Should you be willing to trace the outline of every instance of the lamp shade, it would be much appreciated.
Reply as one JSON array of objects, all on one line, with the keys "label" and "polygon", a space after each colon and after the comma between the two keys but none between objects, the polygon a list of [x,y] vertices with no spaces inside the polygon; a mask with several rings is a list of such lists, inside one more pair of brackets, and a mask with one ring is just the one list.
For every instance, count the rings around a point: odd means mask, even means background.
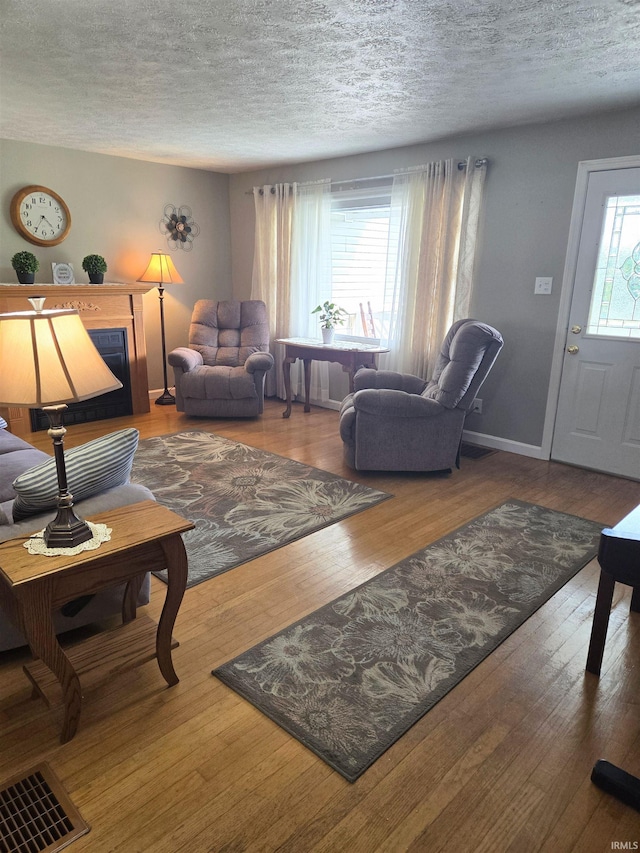
[{"label": "lamp shade", "polygon": [[122,387],[122,383],[111,372],[95,347],[76,310],[63,309],[20,312],[0,315],[0,405],[10,406],[41,407],[85,400]]},{"label": "lamp shade", "polygon": [[138,281],[162,284],[168,283],[173,284],[184,283],[174,265],[170,256],[166,254],[157,252],[159,253],[152,253],[148,266]]}]

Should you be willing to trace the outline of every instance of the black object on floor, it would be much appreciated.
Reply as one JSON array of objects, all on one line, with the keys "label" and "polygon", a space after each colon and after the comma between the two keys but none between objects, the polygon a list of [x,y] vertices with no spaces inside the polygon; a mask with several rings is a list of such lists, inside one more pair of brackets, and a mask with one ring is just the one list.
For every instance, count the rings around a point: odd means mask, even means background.
[{"label": "black object on floor", "polygon": [[626,804],[640,811],[640,779],[619,768],[605,760],[598,760],[594,766],[591,777],[591,781],[600,788]]},{"label": "black object on floor", "polygon": [[460,455],[469,458],[480,458],[498,452],[494,449],[483,447],[462,442],[460,450]]}]

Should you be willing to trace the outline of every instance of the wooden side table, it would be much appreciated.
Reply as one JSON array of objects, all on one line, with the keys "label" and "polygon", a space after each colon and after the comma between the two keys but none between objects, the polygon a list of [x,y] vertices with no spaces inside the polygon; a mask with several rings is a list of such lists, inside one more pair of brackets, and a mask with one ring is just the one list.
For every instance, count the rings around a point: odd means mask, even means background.
[{"label": "wooden side table", "polygon": [[291,364],[299,358],[303,360],[305,381],[305,398],[304,411],[308,413],[310,409],[310,388],[311,362],[314,360],[340,363],[349,376],[349,391],[354,392],[353,379],[356,370],[361,367],[376,368],[378,354],[389,352],[388,348],[367,344],[352,343],[345,341],[329,344],[324,344],[319,340],[303,338],[289,338],[276,340],[285,346],[285,357],[283,363],[283,370],[286,399],[286,408],[282,418],[291,417],[291,387],[290,374]]},{"label": "wooden side table", "polygon": [[[195,526],[191,523],[152,500],[108,511],[89,519],[93,522],[105,524],[112,529],[111,539],[96,550],[73,555],[55,556],[31,555],[23,545],[25,538],[16,539],[0,544],[0,600],[6,612],[23,632],[37,661],[24,668],[38,690],[45,664],[62,687],[64,710],[61,744],[67,742],[76,732],[81,712],[82,694],[77,670],[57,640],[52,619],[53,612],[72,599],[127,582],[123,605],[123,621],[130,624],[135,618],[135,601],[146,572],[166,568],[168,577],[166,598],[158,625],[148,620],[155,634],[155,653],[144,658],[156,657],[163,677],[170,686],[179,682],[171,658],[172,630],[185,591],[187,578],[187,558],[181,534]],[[125,657],[132,666],[134,657],[129,647],[123,652],[121,633],[126,627],[89,640],[90,650],[84,657],[83,670],[90,670],[109,661],[123,663]]]},{"label": "wooden side table", "polygon": [[[601,569],[587,660],[586,670],[596,676],[600,675],[611,608],[616,581],[633,587],[630,610],[634,612],[640,612],[640,504],[612,528],[605,528],[601,534],[598,557]],[[598,760],[592,769],[591,781],[603,790],[635,809],[640,810],[640,779],[605,760]]]},{"label": "wooden side table", "polygon": [[603,657],[611,606],[616,582],[630,585],[633,589],[630,607],[631,611],[640,612],[640,504],[612,528],[606,528],[601,532],[598,557],[601,569],[586,667],[587,671],[599,676]]}]

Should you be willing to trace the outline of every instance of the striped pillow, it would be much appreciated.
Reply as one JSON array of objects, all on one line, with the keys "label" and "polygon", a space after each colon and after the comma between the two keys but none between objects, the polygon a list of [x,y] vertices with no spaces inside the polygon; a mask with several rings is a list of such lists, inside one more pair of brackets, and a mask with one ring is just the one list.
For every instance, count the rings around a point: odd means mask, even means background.
[{"label": "striped pillow", "polygon": [[[65,452],[65,463],[68,487],[75,503],[99,493],[128,482],[134,454],[138,444],[139,432],[134,428],[128,428],[99,438]],[[14,480],[13,487],[17,495],[13,505],[13,520],[17,521],[56,508],[58,500],[58,489],[55,459],[52,458],[24,472]]]}]

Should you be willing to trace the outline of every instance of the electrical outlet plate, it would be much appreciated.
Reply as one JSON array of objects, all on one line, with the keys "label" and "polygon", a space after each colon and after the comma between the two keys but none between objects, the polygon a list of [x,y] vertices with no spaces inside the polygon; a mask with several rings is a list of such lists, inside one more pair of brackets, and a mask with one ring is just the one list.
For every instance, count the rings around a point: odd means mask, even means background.
[{"label": "electrical outlet plate", "polygon": [[536,277],[535,282],[534,294],[551,294],[552,290],[553,277]]},{"label": "electrical outlet plate", "polygon": [[472,413],[481,414],[482,414],[482,399],[480,399],[476,398],[473,404]]}]

